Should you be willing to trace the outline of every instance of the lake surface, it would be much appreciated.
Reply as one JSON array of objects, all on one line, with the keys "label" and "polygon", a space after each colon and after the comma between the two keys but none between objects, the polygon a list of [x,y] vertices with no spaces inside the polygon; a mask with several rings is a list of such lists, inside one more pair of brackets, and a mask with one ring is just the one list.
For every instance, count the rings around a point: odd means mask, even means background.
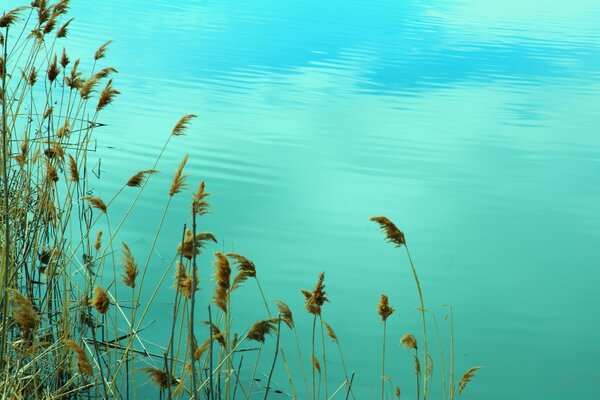
[{"label": "lake surface", "polygon": [[[600,277],[600,3],[596,1],[382,1],[378,2],[306,1],[107,1],[73,2],[69,52],[88,59],[103,41],[114,39],[105,62],[119,69],[114,85],[124,93],[99,119],[107,125],[96,131],[102,177],[94,183],[97,195],[108,198],[137,170],[150,168],[176,121],[186,113],[198,114],[186,136],[172,140],[133,215],[119,235],[141,253],[148,246],[167,199],[168,185],[184,153],[189,153],[190,190],[205,179],[214,213],[201,219],[201,229],[215,232],[221,243],[207,251],[201,280],[208,284],[212,251],[234,250],[253,260],[268,298],[282,298],[293,308],[308,357],[311,320],[305,313],[300,288],[312,288],[320,271],[325,271],[329,299],[323,314],[339,336],[348,369],[356,372],[355,393],[360,400],[378,397],[382,328],[375,310],[380,294],[386,292],[397,312],[389,319],[387,373],[403,390],[402,398],[415,398],[412,355],[398,346],[399,337],[408,332],[421,336],[417,294],[405,251],[388,245],[368,216],[386,215],[404,231],[422,283],[427,308],[437,315],[445,350],[449,340],[446,303],[454,309],[457,376],[471,366],[484,365],[465,392],[464,399],[600,399],[600,322],[598,318]],[[189,192],[175,198],[152,262],[161,272],[161,260],[171,258],[189,212]],[[241,295],[237,319],[242,327],[266,316],[250,283]],[[161,318],[170,314],[172,294],[168,284],[150,319],[159,327],[151,341],[162,342]],[[341,382],[337,357],[331,356],[332,381]],[[280,373],[277,384],[287,391],[285,375]],[[124,206],[136,193],[128,191],[122,198]],[[437,383],[442,368],[437,363],[433,372]],[[433,357],[440,359],[432,332]]]}]

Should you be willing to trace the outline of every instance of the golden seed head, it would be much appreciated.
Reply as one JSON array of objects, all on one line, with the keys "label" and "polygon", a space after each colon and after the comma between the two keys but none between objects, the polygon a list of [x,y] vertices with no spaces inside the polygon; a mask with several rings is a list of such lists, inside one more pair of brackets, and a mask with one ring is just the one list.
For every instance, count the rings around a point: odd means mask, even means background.
[{"label": "golden seed head", "polygon": [[99,251],[101,246],[102,240],[103,231],[101,230],[99,230],[97,234],[96,239],[94,245],[95,250],[98,251]]},{"label": "golden seed head", "polygon": [[28,8],[24,6],[20,7],[18,7],[11,10],[6,13],[0,17],[0,28],[5,28],[9,26],[14,23],[20,12]]},{"label": "golden seed head", "polygon": [[313,368],[317,370],[320,374],[321,370],[321,367],[319,362],[317,358],[313,355],[312,358],[313,364]]},{"label": "golden seed head", "polygon": [[474,372],[483,367],[479,366],[478,367],[474,367],[470,368],[464,373],[459,382],[459,387],[458,391],[459,395],[463,392],[467,385],[471,381],[474,376]]},{"label": "golden seed head", "polygon": [[214,277],[216,282],[215,290],[215,294],[213,298],[215,303],[223,312],[227,313],[227,303],[228,293],[230,286],[230,281],[231,269],[226,256],[219,252],[214,252],[215,258],[214,262],[215,268],[215,273]]},{"label": "golden seed head", "polygon": [[138,266],[129,248],[125,242],[122,242],[123,246],[123,259],[124,273],[122,276],[124,284],[129,287],[134,288],[136,283],[135,281],[138,274]]},{"label": "golden seed head", "polygon": [[144,182],[149,175],[159,172],[158,170],[153,169],[149,169],[147,170],[143,170],[138,172],[130,178],[126,184],[127,186],[132,187],[141,187]]},{"label": "golden seed head", "polygon": [[338,343],[338,339],[332,327],[326,322],[324,322],[324,324],[326,328],[328,336],[331,338],[334,343]]},{"label": "golden seed head", "polygon": [[192,232],[187,228],[184,236],[183,243],[178,244],[177,254],[181,254],[190,261],[195,255],[201,254],[201,249],[206,246],[206,242],[210,241],[217,242],[216,238],[213,234],[209,232],[205,232],[197,233],[194,238]]},{"label": "golden seed head", "polygon": [[96,51],[94,55],[94,60],[98,60],[104,58],[107,47],[112,43],[112,40],[109,40],[100,46]]},{"label": "golden seed head", "polygon": [[294,322],[292,312],[288,305],[282,301],[281,300],[277,300],[276,302],[279,313],[281,320],[291,329],[295,328],[294,327]]},{"label": "golden seed head", "polygon": [[383,294],[382,294],[377,308],[377,312],[381,317],[383,322],[385,322],[388,318],[394,311],[394,308],[393,308],[389,306],[388,299],[387,295]]},{"label": "golden seed head", "polygon": [[257,341],[263,343],[265,342],[265,335],[269,334],[275,330],[275,320],[269,319],[268,320],[264,320],[256,322],[249,330],[247,335],[247,339]]},{"label": "golden seed head", "polygon": [[79,373],[85,374],[90,376],[93,375],[93,368],[88,359],[86,352],[74,341],[70,339],[66,339],[65,344],[76,354],[78,363],[78,369]]},{"label": "golden seed head", "polygon": [[120,92],[112,87],[112,78],[107,83],[105,87],[101,92],[99,98],[97,106],[96,111],[100,111],[101,110],[108,105],[112,103],[114,99]]},{"label": "golden seed head", "polygon": [[69,24],[73,21],[74,18],[71,18],[58,29],[56,35],[57,38],[63,38],[67,36],[68,32],[68,28]]},{"label": "golden seed head", "polygon": [[85,196],[81,198],[81,199],[89,202],[91,206],[100,210],[101,212],[106,213],[107,211],[107,207],[106,205],[100,198],[92,196]]},{"label": "golden seed head", "polygon": [[235,253],[229,253],[225,256],[232,258],[238,272],[235,277],[233,283],[231,287],[233,291],[240,286],[243,282],[252,277],[256,277],[256,269],[254,263],[245,257]]},{"label": "golden seed head", "polygon": [[187,114],[180,119],[175,126],[172,131],[172,135],[174,136],[178,136],[183,135],[185,131],[189,126],[190,120],[197,117],[197,115],[191,114]]},{"label": "golden seed head", "polygon": [[141,369],[146,372],[155,385],[157,385],[161,390],[177,384],[177,380],[168,373],[162,370],[155,368],[146,367]]},{"label": "golden seed head", "polygon": [[204,199],[211,194],[205,191],[205,184],[202,180],[198,189],[193,198],[192,207],[192,212],[199,215],[203,215],[209,213],[208,208],[211,205]]},{"label": "golden seed head", "polygon": [[104,289],[97,285],[94,290],[95,295],[91,301],[92,306],[100,313],[103,314],[107,312],[109,307],[110,303],[108,296]]},{"label": "golden seed head", "polygon": [[314,288],[312,292],[307,290],[301,290],[301,292],[305,297],[305,302],[306,310],[310,313],[314,315],[321,315],[321,310],[324,303],[329,301],[327,297],[326,298],[325,285],[323,284],[324,278],[324,272],[321,272],[317,283]]},{"label": "golden seed head", "polygon": [[182,160],[180,164],[172,181],[169,191],[169,195],[172,196],[175,194],[180,192],[185,186],[185,180],[188,176],[187,174],[183,174],[183,170],[187,162],[188,158],[188,154],[186,154]]},{"label": "golden seed head", "polygon": [[399,247],[406,243],[404,233],[397,228],[396,225],[387,218],[382,216],[369,217],[370,220],[375,222],[379,225],[381,229],[386,235],[386,240],[397,245],[394,247]]},{"label": "golden seed head", "polygon": [[400,343],[404,348],[417,350],[417,341],[415,337],[411,334],[406,334],[400,339]]}]

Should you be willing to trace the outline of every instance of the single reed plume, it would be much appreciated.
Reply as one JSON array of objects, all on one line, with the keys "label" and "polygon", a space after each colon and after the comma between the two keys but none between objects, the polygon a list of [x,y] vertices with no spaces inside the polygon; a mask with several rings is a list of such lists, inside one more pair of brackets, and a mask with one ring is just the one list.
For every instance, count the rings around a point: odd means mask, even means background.
[{"label": "single reed plume", "polygon": [[416,387],[417,395],[418,400],[420,396],[420,365],[418,357],[418,348],[417,341],[414,335],[410,334],[405,334],[400,340],[400,344],[406,349],[415,350],[414,358],[415,362]]},{"label": "single reed plume", "polygon": [[96,236],[95,242],[94,243],[94,247],[96,251],[99,251],[101,247],[102,241],[103,230],[99,230]]},{"label": "single reed plume", "polygon": [[187,114],[180,119],[175,126],[172,131],[172,136],[177,136],[184,135],[185,131],[189,126],[190,120],[197,117],[196,115],[192,114]]},{"label": "single reed plume", "polygon": [[231,259],[232,259],[238,272],[234,278],[231,288],[232,291],[238,287],[242,283],[249,278],[253,277],[256,278],[256,268],[253,262],[245,257],[241,255],[234,253],[227,253],[226,256]]},{"label": "single reed plume", "polygon": [[217,242],[217,240],[213,234],[209,232],[204,232],[198,233],[194,236],[191,230],[186,229],[183,242],[178,245],[177,253],[190,260],[195,256],[201,253],[201,249],[206,246],[206,242],[210,241]]},{"label": "single reed plume", "polygon": [[215,268],[215,275],[214,275],[216,284],[215,289],[215,294],[213,298],[216,305],[225,313],[227,313],[228,293],[230,285],[230,279],[231,269],[226,256],[219,252],[215,252],[215,258],[214,262]]},{"label": "single reed plume", "polygon": [[146,372],[152,381],[156,386],[162,390],[166,389],[170,386],[175,385],[179,382],[175,379],[167,372],[163,370],[155,368],[147,367],[141,369]]},{"label": "single reed plume", "polygon": [[122,276],[124,284],[129,287],[134,288],[136,284],[136,278],[138,274],[138,265],[135,260],[128,246],[125,242],[122,242],[123,248],[123,259],[122,263],[124,268],[124,273]]},{"label": "single reed plume", "polygon": [[463,375],[459,381],[458,386],[458,395],[460,396],[474,376],[474,372],[482,368],[483,367],[479,366],[477,367],[473,367],[468,369]]},{"label": "single reed plume", "polygon": [[33,305],[29,299],[16,290],[8,288],[7,293],[9,296],[10,305],[13,315],[13,319],[18,325],[22,329],[23,337],[29,340],[32,332],[36,329],[40,322],[40,318],[35,311]]},{"label": "single reed plume", "polygon": [[198,274],[196,274],[196,282],[194,283],[191,275],[187,274],[186,267],[183,263],[177,262],[177,266],[175,280],[175,287],[179,293],[181,293],[185,298],[189,299],[192,297],[193,287],[197,292],[199,281]]},{"label": "single reed plume", "polygon": [[112,87],[112,78],[106,84],[105,88],[101,91],[96,109],[97,112],[101,110],[108,105],[112,103],[114,99],[120,92]]},{"label": "single reed plume", "polygon": [[[377,223],[385,234],[388,242],[393,243],[397,247],[404,245],[409,261],[417,288],[419,298],[423,329],[423,350],[425,367],[425,371],[428,371],[427,331],[426,326],[425,309],[422,291],[419,279],[406,242],[404,233],[397,228],[396,225],[387,218],[383,216],[375,216],[368,219]],[[424,400],[427,400],[428,390],[428,374],[425,372],[423,382],[423,392]]]},{"label": "single reed plume", "polygon": [[141,187],[144,182],[149,175],[159,172],[157,170],[153,169],[146,169],[148,170],[143,170],[138,172],[131,177],[129,179],[126,184],[127,186],[132,187]]},{"label": "single reed plume", "polygon": [[169,196],[173,196],[174,194],[178,193],[186,187],[185,181],[189,174],[183,174],[183,170],[187,162],[188,158],[188,154],[186,154],[182,160],[180,164],[172,181],[169,191]]},{"label": "single reed plume", "polygon": [[381,394],[382,400],[384,399],[385,379],[386,381],[385,368],[386,339],[387,319],[391,316],[394,311],[394,308],[390,307],[388,301],[388,296],[384,294],[381,294],[379,303],[377,307],[377,312],[381,319],[383,323],[383,333],[382,356],[382,367],[381,390]]},{"label": "single reed plume", "polygon": [[305,306],[307,311],[311,314],[316,316],[320,316],[322,307],[325,302],[329,301],[326,296],[324,281],[324,272],[321,272],[318,279],[317,283],[312,291],[302,289],[301,292],[305,297]]},{"label": "single reed plume", "polygon": [[90,203],[90,205],[94,208],[99,209],[102,213],[106,213],[107,211],[107,207],[106,205],[100,198],[92,196],[85,196],[81,199]]},{"label": "single reed plume", "polygon": [[95,296],[92,298],[91,303],[94,308],[101,314],[105,314],[108,310],[110,303],[108,296],[105,290],[101,286],[96,286],[94,289]]},{"label": "single reed plume", "polygon": [[77,360],[77,365],[79,373],[84,374],[91,376],[93,375],[93,368],[88,359],[86,352],[74,341],[70,339],[66,339],[65,344],[76,354]]},{"label": "single reed plume", "polygon": [[198,189],[193,198],[192,205],[192,213],[199,215],[204,215],[209,213],[208,209],[210,205],[205,199],[207,197],[211,194],[205,191],[205,184],[203,180],[199,185]]},{"label": "single reed plume", "polygon": [[264,343],[267,334],[271,334],[275,329],[275,324],[276,320],[270,319],[266,319],[268,320],[263,320],[259,321],[252,325],[248,332],[247,337],[248,340],[252,340],[257,341],[261,343]]},{"label": "single reed plume", "polygon": [[277,300],[276,302],[279,313],[281,320],[291,329],[295,328],[294,327],[294,322],[293,315],[291,310],[287,304],[280,300]]}]

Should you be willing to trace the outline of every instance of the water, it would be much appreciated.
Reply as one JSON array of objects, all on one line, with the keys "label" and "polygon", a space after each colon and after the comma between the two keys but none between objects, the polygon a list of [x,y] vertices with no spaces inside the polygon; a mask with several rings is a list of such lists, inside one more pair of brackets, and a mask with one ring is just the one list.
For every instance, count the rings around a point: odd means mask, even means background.
[{"label": "water", "polygon": [[[140,249],[151,242],[172,176],[183,154],[190,152],[191,189],[204,178],[215,213],[202,220],[203,229],[213,230],[226,250],[233,249],[255,261],[268,298],[282,298],[292,306],[302,333],[309,335],[311,319],[304,315],[300,288],[312,288],[319,272],[324,270],[330,301],[323,315],[336,329],[350,370],[356,371],[355,389],[359,399],[375,398],[379,392],[381,329],[375,309],[380,293],[387,293],[396,312],[389,321],[388,375],[402,388],[404,399],[413,397],[412,357],[396,345],[404,332],[420,333],[417,295],[404,251],[386,244],[369,216],[386,214],[404,230],[423,285],[427,307],[437,315],[444,341],[448,340],[445,303],[454,306],[457,374],[476,364],[485,366],[466,390],[465,398],[506,399],[600,399],[597,361],[600,356],[598,310],[600,215],[600,123],[596,106],[600,103],[600,3],[591,0],[513,1],[342,2],[292,1],[128,1],[108,1],[72,5],[71,52],[89,57],[104,40],[113,39],[107,62],[120,70],[114,84],[124,93],[100,119],[108,125],[97,132],[102,173],[95,193],[108,198],[135,171],[150,167],[175,122],[185,113],[199,114],[187,136],[172,141],[143,199],[121,234]],[[170,258],[188,214],[188,194],[176,198],[153,262],[160,269],[160,257]],[[265,316],[250,308],[237,316],[242,326]],[[154,320],[170,309],[170,293],[158,299]],[[250,284],[242,299],[253,299]],[[434,373],[438,378],[442,367],[436,364]]]}]

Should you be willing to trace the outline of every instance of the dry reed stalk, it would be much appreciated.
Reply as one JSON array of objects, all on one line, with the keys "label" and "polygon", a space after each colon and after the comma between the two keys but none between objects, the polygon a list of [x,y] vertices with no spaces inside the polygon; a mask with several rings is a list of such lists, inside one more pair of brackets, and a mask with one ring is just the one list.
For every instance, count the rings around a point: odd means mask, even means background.
[{"label": "dry reed stalk", "polygon": [[97,235],[94,243],[94,247],[97,252],[99,251],[101,247],[103,231],[101,230],[100,229],[97,233]]},{"label": "dry reed stalk", "polygon": [[289,307],[287,304],[280,300],[276,301],[277,306],[280,316],[281,320],[291,329],[294,329],[294,321],[291,309]]},{"label": "dry reed stalk", "polygon": [[394,308],[390,307],[388,302],[389,300],[387,295],[383,294],[381,294],[380,301],[377,308],[377,313],[381,316],[382,322],[386,322],[389,316],[391,316],[394,311]]},{"label": "dry reed stalk", "polygon": [[143,170],[138,172],[130,178],[126,184],[127,186],[132,187],[141,187],[144,182],[149,175],[159,172],[158,170],[152,169],[146,169],[148,170]]},{"label": "dry reed stalk", "polygon": [[115,97],[121,93],[121,92],[117,90],[112,87],[112,78],[106,84],[103,90],[101,91],[96,109],[97,112],[101,110],[108,105],[112,103]]},{"label": "dry reed stalk", "polygon": [[252,325],[247,334],[247,339],[257,341],[261,343],[265,343],[265,335],[272,333],[275,329],[275,320],[271,319],[266,319],[268,320],[263,320],[259,321]]},{"label": "dry reed stalk", "polygon": [[185,130],[189,127],[190,120],[197,117],[197,115],[191,114],[187,114],[182,117],[176,124],[172,131],[172,136],[177,136],[184,135]]},{"label": "dry reed stalk", "polygon": [[226,256],[219,252],[214,252],[215,258],[214,262],[215,268],[215,274],[214,276],[216,284],[215,289],[215,294],[213,298],[216,305],[225,313],[227,313],[227,307],[228,293],[230,286],[230,279],[231,269]]},{"label": "dry reed stalk", "polygon": [[149,376],[155,385],[157,385],[162,391],[170,386],[177,384],[177,380],[172,377],[168,372],[155,368],[146,367],[141,369],[146,372]]},{"label": "dry reed stalk", "polygon": [[94,308],[100,313],[103,314],[107,312],[110,304],[110,302],[107,294],[102,287],[96,286],[94,289],[95,296],[92,298],[91,303]]},{"label": "dry reed stalk", "polygon": [[188,159],[188,154],[186,154],[180,163],[180,164],[172,181],[169,191],[169,196],[173,196],[174,194],[179,193],[182,189],[186,187],[185,180],[188,176],[188,174],[182,174],[183,170]]},{"label": "dry reed stalk", "polygon": [[473,367],[468,369],[463,375],[460,380],[458,384],[458,392],[459,396],[464,390],[468,384],[472,379],[475,375],[474,376],[474,372],[482,368],[483,367],[479,366],[477,367]]},{"label": "dry reed stalk", "polygon": [[123,248],[123,259],[124,273],[122,276],[124,284],[129,287],[135,288],[136,281],[135,281],[138,274],[138,266],[128,246],[125,242],[122,242]]},{"label": "dry reed stalk", "polygon": [[85,196],[81,198],[81,199],[89,202],[91,206],[95,208],[100,210],[103,214],[107,212],[107,207],[105,203],[99,197],[89,196]]},{"label": "dry reed stalk", "polygon": [[324,279],[324,272],[321,272],[319,276],[318,281],[314,288],[312,292],[307,290],[301,290],[301,292],[305,297],[305,302],[306,310],[310,313],[316,316],[321,316],[321,309],[324,303],[329,301],[326,296],[325,287],[323,283]]},{"label": "dry reed stalk", "polygon": [[93,375],[93,368],[88,359],[86,352],[74,341],[70,339],[66,339],[65,344],[76,354],[77,358],[77,364],[79,373],[84,374],[91,376]]}]

